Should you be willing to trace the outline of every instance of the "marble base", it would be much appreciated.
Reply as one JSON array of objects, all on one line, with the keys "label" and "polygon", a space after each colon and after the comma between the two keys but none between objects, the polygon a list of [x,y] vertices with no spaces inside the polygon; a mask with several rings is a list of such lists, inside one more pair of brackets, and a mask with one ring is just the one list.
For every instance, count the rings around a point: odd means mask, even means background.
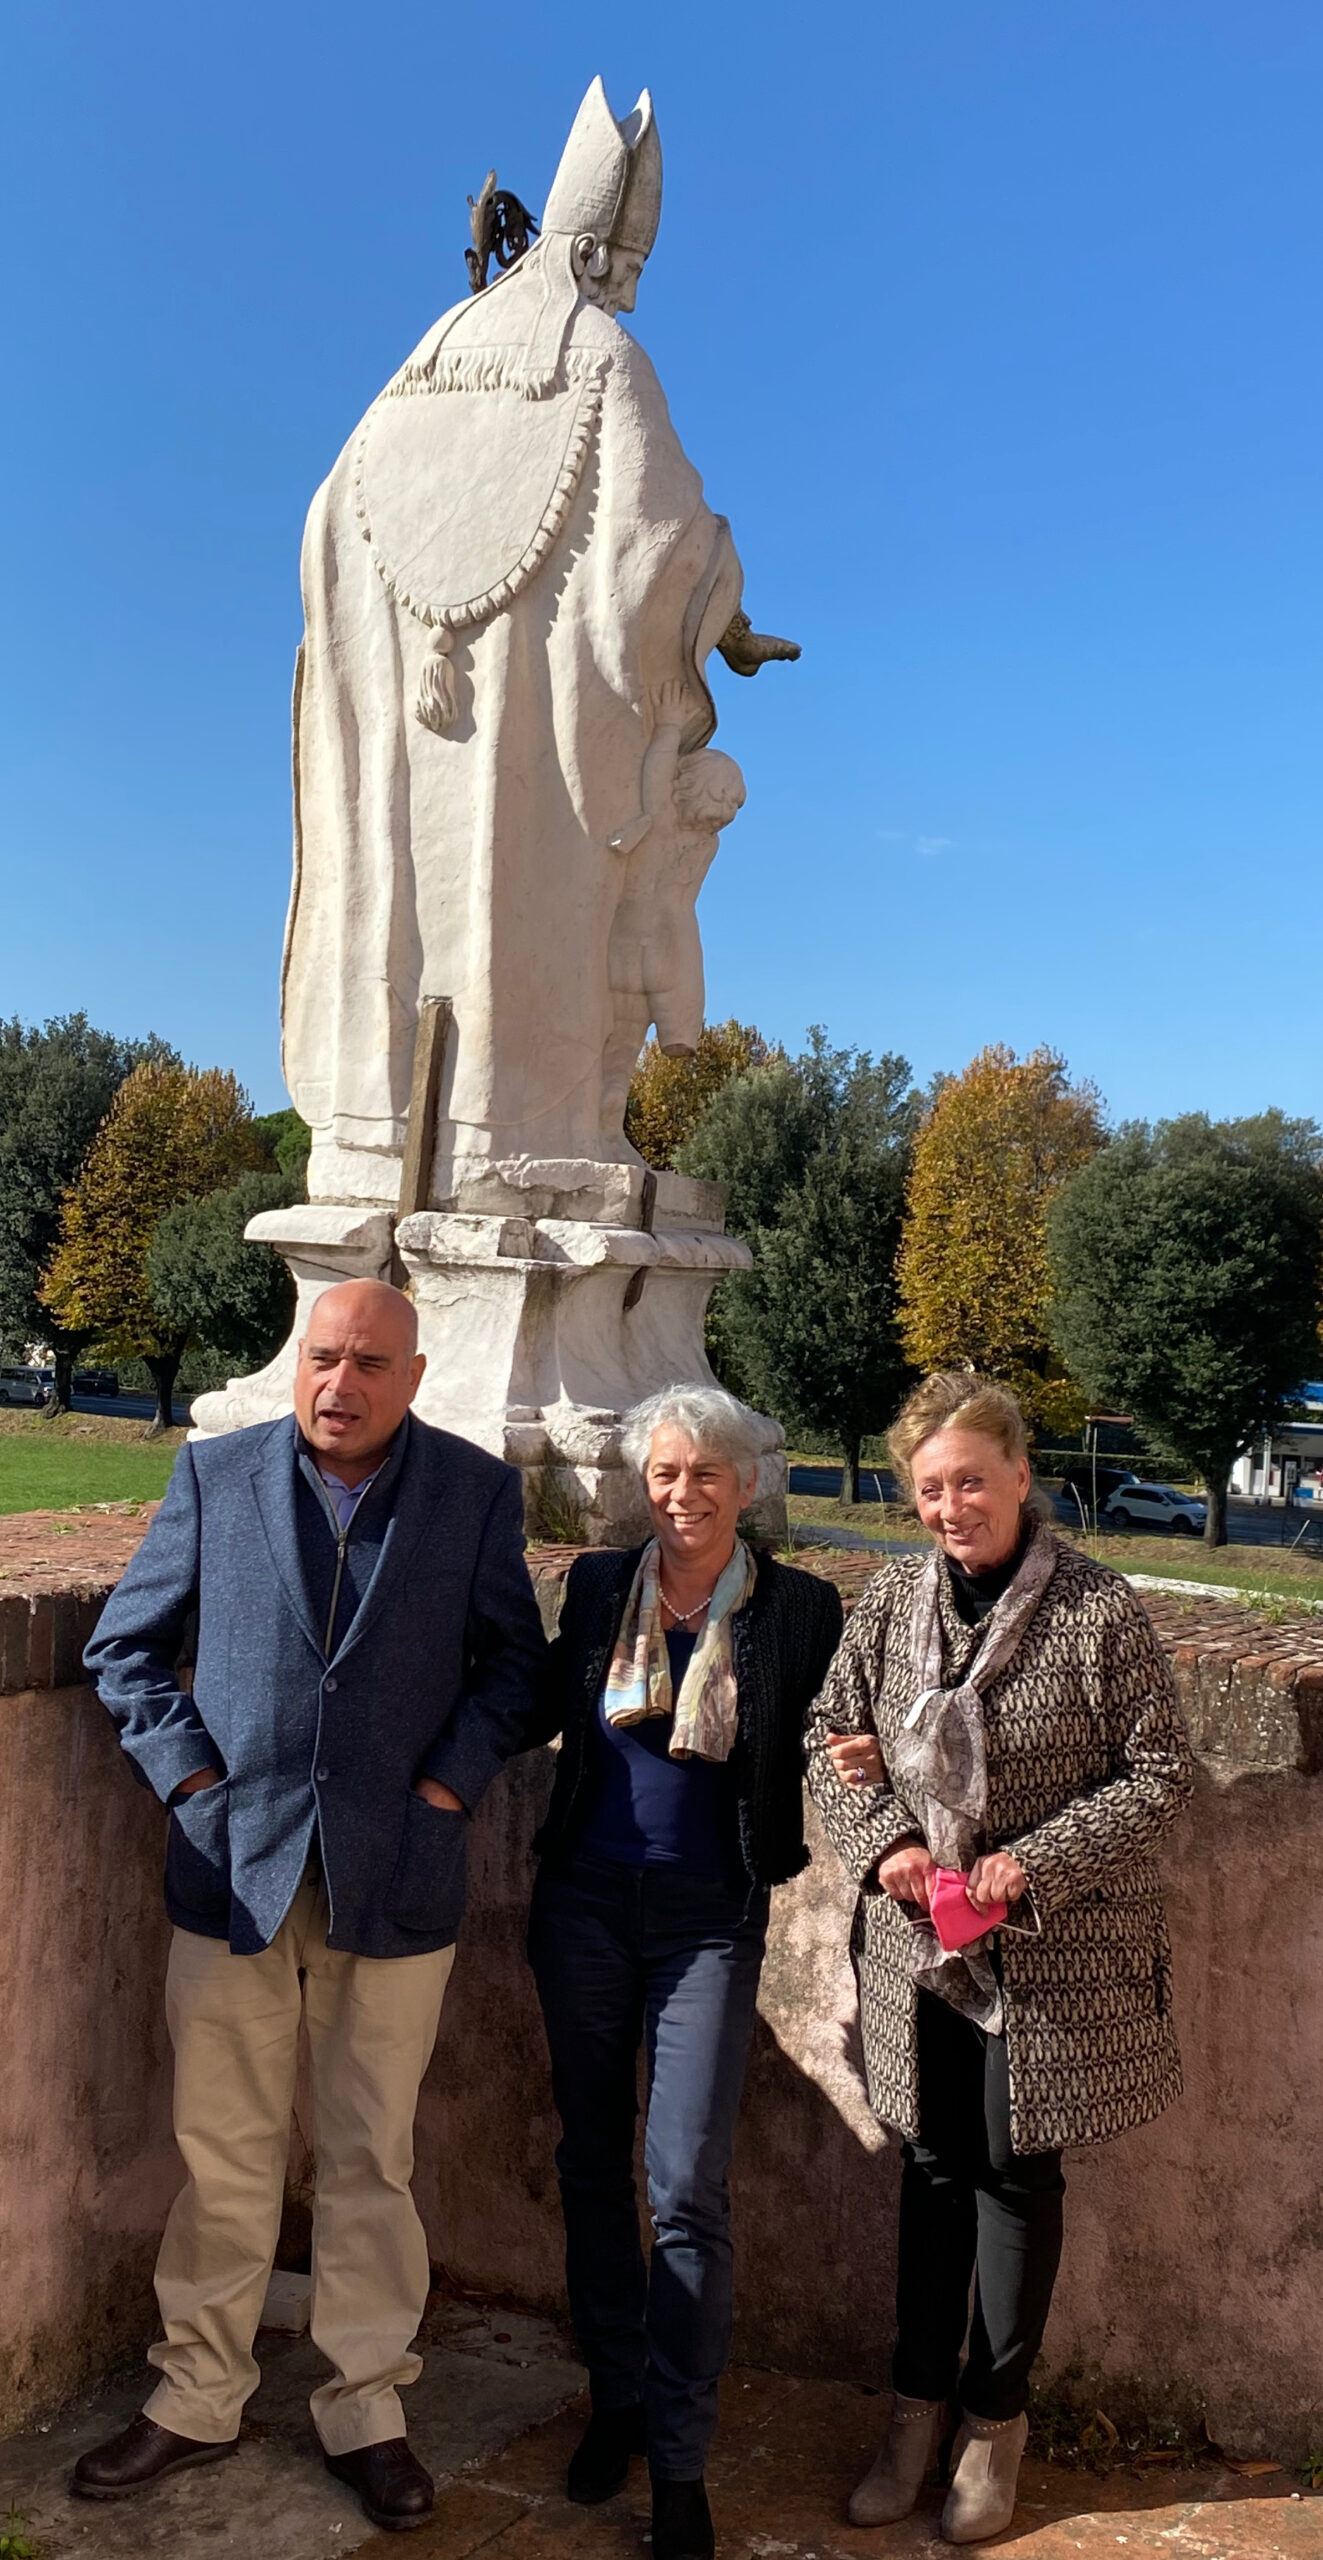
[{"label": "marble base", "polygon": [[[344,1277],[389,1275],[394,1245],[407,1271],[427,1365],[415,1406],[423,1420],[456,1432],[520,1467],[530,1534],[572,1543],[621,1544],[647,1533],[647,1514],[638,1480],[620,1456],[623,1413],[643,1397],[673,1382],[711,1383],[702,1337],[707,1301],[718,1278],[750,1263],[748,1247],[720,1232],[721,1194],[717,1188],[659,1176],[657,1201],[647,1203],[636,1168],[539,1167],[537,1179],[508,1183],[506,1166],[486,1190],[487,1210],[426,1210],[395,1222],[388,1213],[319,1202],[261,1214],[246,1232],[284,1252],[299,1287],[292,1339],[264,1371],[194,1401],[193,1436],[208,1437],[290,1411],[296,1342],[319,1290]],[[784,1539],[786,1475],[782,1427],[767,1419],[755,1496],[744,1525],[758,1537]],[[538,1214],[545,1193],[578,1201],[608,1172],[617,1184],[618,1223]],[[641,1223],[645,1208],[683,1217],[657,1232]],[[549,1177],[564,1170],[587,1177],[559,1185]]]},{"label": "marble base", "polygon": [[[420,1415],[507,1457],[524,1475],[530,1531],[575,1542],[620,1544],[647,1532],[647,1514],[638,1480],[619,1454],[621,1417],[639,1399],[675,1381],[712,1382],[703,1349],[703,1320],[712,1287],[725,1273],[749,1266],[749,1248],[709,1227],[654,1231],[571,1220],[426,1211],[401,1221],[395,1235],[419,1312],[420,1338],[430,1362],[416,1401]],[[785,1469],[782,1428],[768,1419],[749,1528],[761,1537],[785,1536]]]}]

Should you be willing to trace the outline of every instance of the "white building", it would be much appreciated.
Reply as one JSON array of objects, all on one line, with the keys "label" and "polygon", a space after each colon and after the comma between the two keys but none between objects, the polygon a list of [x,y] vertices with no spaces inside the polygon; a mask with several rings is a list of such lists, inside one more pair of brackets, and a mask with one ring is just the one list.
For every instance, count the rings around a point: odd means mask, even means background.
[{"label": "white building", "polygon": [[1237,1460],[1231,1474],[1231,1492],[1256,1501],[1323,1502],[1323,1381],[1304,1382],[1299,1391],[1301,1417],[1281,1424]]}]

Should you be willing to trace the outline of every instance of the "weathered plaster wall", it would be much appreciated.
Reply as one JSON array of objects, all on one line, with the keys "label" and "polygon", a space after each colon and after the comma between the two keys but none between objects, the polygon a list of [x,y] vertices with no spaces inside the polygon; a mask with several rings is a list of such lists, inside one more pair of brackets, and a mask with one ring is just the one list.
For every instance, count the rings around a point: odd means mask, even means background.
[{"label": "weathered plaster wall", "polygon": [[[1323,1873],[1320,1672],[1250,1625],[1256,1655],[1227,1612],[1203,1641],[1189,1623],[1163,1627],[1204,1757],[1196,1803],[1173,1842],[1167,1868],[1188,2094],[1159,2125],[1069,2163],[1067,2254],[1047,2346],[1052,2377],[1072,2375],[1119,2420],[1128,2407],[1205,2406],[1211,2431],[1229,2444],[1289,2456],[1323,2439]],[[0,2259],[5,2281],[0,2426],[67,2395],[151,2335],[150,2272],[160,2225],[180,2173],[168,2130],[168,2052],[160,2003],[167,1934],[158,1894],[164,1817],[132,1780],[99,1709],[71,1680],[77,1643],[96,1604],[85,1590],[72,1610],[0,1596],[0,1961],[7,2031],[0,2041]],[[778,1897],[735,2167],[740,2348],[744,2357],[793,2370],[884,2381],[889,2340],[897,2151],[864,2106],[847,1938],[851,1892],[820,1842],[810,1871]],[[551,1780],[549,1754],[520,1761],[494,1786],[474,1828],[471,1909],[419,2115],[417,2190],[435,2257],[458,2282],[548,2307],[561,2303],[561,2244],[552,2155],[555,2137],[540,2022],[522,1950],[533,1832]],[[303,2152],[295,2137],[289,2234],[297,2245]]]},{"label": "weathered plaster wall", "polygon": [[[1114,2415],[1206,2412],[1211,2433],[1238,2448],[1300,2453],[1323,2433],[1323,2218],[1318,2133],[1323,2120],[1323,1787],[1297,1772],[1204,1772],[1167,1864],[1187,2096],[1159,2123],[1107,2148],[1068,2159],[1067,2251],[1047,2343],[1048,2375]],[[864,2105],[852,1976],[845,1951],[852,1895],[820,1838],[810,1871],[778,1896],[735,2164],[738,2344],[745,2361],[884,2384],[890,2343],[897,2149]],[[546,1754],[507,1771],[479,1817],[473,1903],[419,2119],[417,2188],[435,2256],[458,2282],[550,2307],[560,2301],[560,2231],[551,2156],[555,2135],[538,2013],[521,1951],[530,1838],[548,1789]]]},{"label": "weathered plaster wall", "polygon": [[164,1819],[154,1800],[131,1781],[103,1709],[82,1689],[44,1689],[0,1696],[0,1982],[3,1986],[3,2031],[0,2035],[0,2427],[66,2396],[141,2345],[151,2329],[151,2269],[164,2213],[181,2175],[169,2128],[169,2053],[161,1996],[168,1932],[159,1889]]}]

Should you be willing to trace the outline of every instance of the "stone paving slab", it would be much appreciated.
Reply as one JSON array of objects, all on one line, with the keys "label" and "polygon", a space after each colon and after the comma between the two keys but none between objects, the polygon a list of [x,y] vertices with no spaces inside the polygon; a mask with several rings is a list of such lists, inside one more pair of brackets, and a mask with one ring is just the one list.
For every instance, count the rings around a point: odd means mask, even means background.
[{"label": "stone paving slab", "polygon": [[[308,2415],[308,2394],[327,2369],[309,2339],[262,2335],[256,2347],[264,2378],[247,2412],[238,2456],[182,2474],[142,2497],[98,2504],[69,2496],[66,2480],[79,2453],[117,2431],[142,2404],[157,2377],[145,2368],[50,2422],[0,2443],[0,2524],[11,2505],[26,2518],[41,2560],[188,2560],[239,2551],[261,2560],[313,2560],[380,2542],[398,2552],[400,2537],[376,2535],[355,2496],[325,2471]],[[585,2378],[559,2332],[543,2319],[446,2302],[430,2313],[424,2329],[424,2375],[408,2396],[412,2442],[443,2489],[581,2392]]]},{"label": "stone paving slab", "polygon": [[[418,2560],[647,2560],[649,2515],[646,2470],[636,2462],[622,2496],[593,2511],[571,2505],[563,2493],[564,2468],[584,2420],[583,2376],[552,2326],[517,2314],[447,2304],[433,2320],[425,2377],[410,2395],[412,2440],[439,2480],[436,2515],[406,2546]],[[263,2383],[237,2459],[181,2477],[145,2499],[101,2508],[68,2499],[62,2484],[70,2460],[141,2402],[141,2376],[53,2426],[0,2447],[0,2504],[12,2499],[30,2519],[43,2560],[210,2559],[210,2554],[243,2551],[267,2560],[312,2560],[351,2549],[370,2560],[401,2552],[399,2536],[374,2533],[351,2496],[324,2473],[308,2430],[305,2396],[319,2364],[307,2341],[262,2340]],[[845,2520],[845,2497],[873,2454],[885,2419],[886,2399],[854,2387],[736,2369],[723,2385],[722,2424],[708,2473],[721,2560],[940,2560],[940,2491],[927,2491],[913,2518],[883,2532],[854,2530]],[[1013,2527],[985,2550],[1032,2560],[1323,2560],[1323,2497],[1303,2493],[1283,2471],[1245,2478],[1227,2465],[1121,2468],[1098,2474],[1026,2461]]]},{"label": "stone paving slab", "polygon": [[[708,2474],[721,2560],[934,2560],[950,2551],[938,2534],[941,2494],[928,2491],[914,2517],[886,2531],[855,2530],[845,2521],[845,2497],[875,2451],[887,2402],[850,2387],[736,2370],[723,2387],[723,2421]],[[1010,2532],[983,2548],[1036,2560],[1104,2560],[1265,2560],[1319,2560],[1323,2552],[1323,2499],[1300,2496],[1284,2473],[1249,2481],[1226,2468],[1090,2474],[1025,2463],[1022,2498]],[[645,2467],[635,2464],[623,2495],[596,2511],[573,2507],[562,2495],[563,2470],[582,2420],[576,2408],[531,2432],[440,2497],[434,2523],[411,2540],[415,2560],[466,2560],[481,2549],[492,2560],[646,2560],[649,2514]],[[383,2560],[398,2538],[381,2535],[361,2547],[366,2560]]]}]

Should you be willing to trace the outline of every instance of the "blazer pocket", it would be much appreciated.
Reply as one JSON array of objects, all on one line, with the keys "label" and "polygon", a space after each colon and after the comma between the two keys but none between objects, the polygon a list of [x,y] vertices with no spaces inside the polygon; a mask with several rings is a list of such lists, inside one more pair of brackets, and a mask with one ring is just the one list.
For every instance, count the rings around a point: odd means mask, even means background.
[{"label": "blazer pocket", "polygon": [[166,1852],[165,1887],[168,1904],[207,1920],[228,1919],[231,1896],[228,1814],[229,1782],[224,1780],[180,1798],[171,1809]]},{"label": "blazer pocket", "polygon": [[465,1896],[468,1814],[432,1806],[425,1798],[411,1791],[407,1798],[402,1844],[387,1899],[387,1912],[402,1929],[443,1939],[454,1938],[462,1916]]}]

